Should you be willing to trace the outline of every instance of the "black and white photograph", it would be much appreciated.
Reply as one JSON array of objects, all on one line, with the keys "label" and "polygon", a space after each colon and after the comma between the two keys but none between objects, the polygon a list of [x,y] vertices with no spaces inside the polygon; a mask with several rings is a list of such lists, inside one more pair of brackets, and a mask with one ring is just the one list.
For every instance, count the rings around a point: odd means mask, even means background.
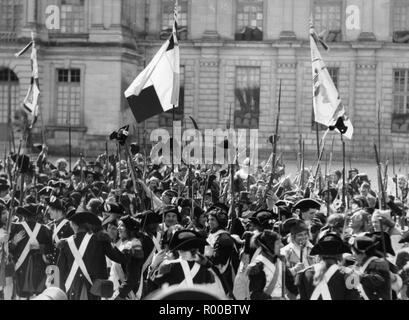
[{"label": "black and white photograph", "polygon": [[18,309],[21,301],[99,301],[99,305],[120,301],[140,300],[130,307],[157,301],[151,312],[162,319],[222,316],[235,317],[260,314],[255,301],[269,300],[273,309],[288,300],[354,301],[377,300],[409,300],[409,0],[0,0],[0,300],[13,302]]}]

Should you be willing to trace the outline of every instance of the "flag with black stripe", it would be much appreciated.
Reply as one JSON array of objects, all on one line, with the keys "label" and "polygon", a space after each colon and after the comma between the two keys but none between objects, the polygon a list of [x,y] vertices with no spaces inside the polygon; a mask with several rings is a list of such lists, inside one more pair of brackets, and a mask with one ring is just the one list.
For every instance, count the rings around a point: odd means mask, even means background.
[{"label": "flag with black stripe", "polygon": [[[180,61],[179,46],[176,32],[177,30],[177,21],[175,20],[172,34],[166,42],[165,42],[149,64],[136,78],[125,92],[125,96],[133,113],[135,118],[139,123],[157,115],[170,110],[179,106],[180,76]],[[175,9],[175,17],[177,15]]]}]

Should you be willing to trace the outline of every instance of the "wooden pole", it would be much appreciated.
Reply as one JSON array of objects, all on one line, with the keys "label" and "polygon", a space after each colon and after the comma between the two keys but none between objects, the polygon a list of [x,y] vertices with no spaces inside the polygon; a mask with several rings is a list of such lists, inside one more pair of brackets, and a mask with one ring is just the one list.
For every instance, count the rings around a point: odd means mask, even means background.
[{"label": "wooden pole", "polygon": [[346,176],[346,172],[345,153],[345,142],[343,138],[343,135],[341,134],[342,149],[343,163],[343,178],[342,197],[342,205],[345,211],[347,210],[346,205],[345,199],[346,195],[346,180],[345,182]]}]

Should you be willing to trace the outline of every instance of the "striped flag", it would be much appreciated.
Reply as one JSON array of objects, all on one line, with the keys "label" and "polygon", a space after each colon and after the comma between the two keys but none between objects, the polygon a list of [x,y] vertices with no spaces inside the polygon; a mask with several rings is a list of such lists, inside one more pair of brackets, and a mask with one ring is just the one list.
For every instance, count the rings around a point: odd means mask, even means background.
[{"label": "striped flag", "polygon": [[125,96],[137,122],[142,122],[154,116],[173,109],[173,107],[178,107],[179,103],[180,79],[180,59],[179,46],[177,36],[177,2],[176,2],[174,15],[175,17],[172,34],[166,42],[162,46],[149,64],[136,78],[125,92]]},{"label": "striped flag", "polygon": [[14,56],[19,57],[26,53],[32,47],[31,59],[30,57],[31,61],[32,75],[30,85],[28,89],[27,93],[23,101],[23,105],[26,112],[31,116],[29,129],[32,129],[36,122],[38,117],[39,111],[38,102],[40,94],[39,79],[38,63],[37,56],[37,50],[35,46],[35,42],[31,41],[28,45]]},{"label": "striped flag", "polygon": [[[350,120],[347,115],[345,108],[341,100],[337,89],[334,84],[332,79],[317,47],[318,42],[321,42],[316,33],[311,20],[310,33],[310,40],[312,63],[313,89],[313,103],[314,107],[315,121],[326,126],[331,130],[336,130],[343,134],[347,139],[352,139],[354,129]],[[325,45],[324,48],[329,49]]]}]

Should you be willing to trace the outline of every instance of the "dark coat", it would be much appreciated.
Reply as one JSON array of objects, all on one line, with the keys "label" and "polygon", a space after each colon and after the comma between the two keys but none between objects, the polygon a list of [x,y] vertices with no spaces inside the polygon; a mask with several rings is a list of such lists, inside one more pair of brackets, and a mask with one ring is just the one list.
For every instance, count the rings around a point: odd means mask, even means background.
[{"label": "dark coat", "polygon": [[[92,235],[83,257],[83,260],[90,277],[93,282],[98,279],[104,280],[108,279],[106,256],[113,261],[122,264],[126,264],[126,260],[125,255],[116,248],[111,245],[111,241],[107,235],[100,233]],[[88,282],[80,269],[78,269],[71,286],[67,294],[69,300],[79,300],[83,299],[96,300],[97,298],[90,293],[91,287],[90,283]],[[62,290],[66,291],[65,284],[74,262],[74,258],[67,242],[63,242],[57,264],[60,271],[60,285]],[[73,236],[76,247],[79,248],[82,241],[86,234],[85,232],[80,232]]]},{"label": "dark coat", "polygon": [[[16,280],[16,292],[19,297],[29,297],[34,294],[38,294],[44,291],[46,275],[45,274],[46,264],[43,259],[43,255],[46,255],[48,249],[51,245],[51,238],[48,229],[42,225],[36,239],[40,245],[40,249],[30,250],[30,251],[25,260],[15,274]],[[29,240],[28,234],[24,239],[19,242],[16,246],[10,245],[10,252],[13,258],[13,263],[17,262],[25,247]],[[11,239],[20,232],[25,230],[21,224],[13,224],[11,229],[10,238]],[[35,230],[36,222],[32,221],[28,221],[27,224],[31,230]]]},{"label": "dark coat", "polygon": [[[56,265],[59,256],[60,250],[59,248],[53,239],[52,240],[52,245],[50,249],[50,254],[46,256],[48,260],[51,265]],[[60,230],[57,234],[57,238],[58,237],[60,241],[64,239],[68,238],[74,234],[74,232],[71,227],[69,222],[67,222]],[[56,222],[52,222],[48,224],[48,227],[50,231],[50,235],[52,239],[55,228],[59,225],[60,221]]]},{"label": "dark coat", "polygon": [[[328,283],[329,292],[330,292],[332,300],[361,300],[359,293],[356,289],[347,289],[346,284],[347,274],[342,271],[338,269],[331,278]],[[296,284],[298,288],[301,300],[310,300],[315,288],[313,279],[315,274],[315,271],[313,265],[297,274]]]},{"label": "dark coat", "polygon": [[361,283],[367,297],[371,300],[391,300],[391,287],[390,270],[388,262],[383,259],[379,258],[371,262],[370,262],[364,273],[361,277]]},{"label": "dark coat", "polygon": [[[155,277],[154,282],[159,289],[164,284],[168,283],[170,286],[179,284],[183,282],[185,278],[182,266],[179,261],[171,262],[166,261],[159,269],[159,274]],[[200,285],[206,284],[210,284],[215,282],[215,278],[213,273],[205,266],[201,264],[199,271],[193,279],[193,283]],[[195,262],[188,261],[189,267],[192,268]]]},{"label": "dark coat", "polygon": [[[248,270],[249,282],[250,300],[269,300],[273,298],[264,292],[264,290],[267,284],[266,281],[266,275],[264,271],[264,266],[262,262],[258,262],[254,265],[250,266]],[[288,268],[286,266],[285,271],[285,286],[287,291],[292,295],[296,296],[298,292],[297,288],[294,283],[294,278]]]},{"label": "dark coat", "polygon": [[226,292],[227,293],[233,290],[233,286],[234,280],[239,264],[239,255],[236,246],[235,242],[231,236],[227,233],[223,233],[219,235],[214,245],[214,254],[210,259],[213,264],[217,266],[225,266],[230,258],[230,265],[232,266],[227,267],[226,271],[221,274],[223,278],[223,285]]}]

